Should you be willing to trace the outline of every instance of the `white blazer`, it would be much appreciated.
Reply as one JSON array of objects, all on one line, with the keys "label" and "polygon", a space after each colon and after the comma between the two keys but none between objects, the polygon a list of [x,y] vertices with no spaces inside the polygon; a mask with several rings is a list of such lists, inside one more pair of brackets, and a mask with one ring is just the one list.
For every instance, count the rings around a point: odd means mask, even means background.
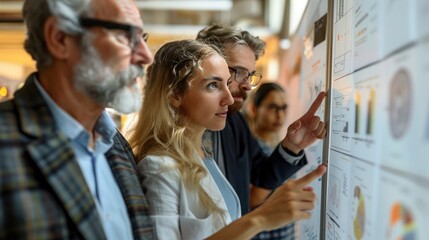
[{"label": "white blazer", "polygon": [[152,156],[144,157],[138,164],[138,169],[142,177],[141,184],[149,205],[149,212],[153,220],[158,239],[164,239],[168,240],[177,239],[196,239],[201,240],[211,235],[232,221],[229,214],[224,200],[220,191],[211,175],[208,173],[206,177],[202,179],[201,184],[205,190],[219,207],[225,210],[224,219],[217,214],[210,214],[202,204],[196,191],[190,190],[185,188],[183,180],[178,170],[174,166],[175,160],[167,156]]}]

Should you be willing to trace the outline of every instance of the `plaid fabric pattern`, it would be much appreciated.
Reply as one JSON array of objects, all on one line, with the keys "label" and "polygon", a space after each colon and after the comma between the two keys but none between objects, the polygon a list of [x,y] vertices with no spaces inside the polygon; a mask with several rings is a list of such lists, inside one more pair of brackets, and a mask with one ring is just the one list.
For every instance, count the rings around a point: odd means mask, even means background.
[{"label": "plaid fabric pattern", "polygon": [[251,239],[256,240],[293,240],[295,239],[294,228],[294,224],[291,224],[284,227],[277,229],[269,231],[265,231],[260,233],[253,238]]},{"label": "plaid fabric pattern", "polygon": [[113,173],[113,174],[118,181],[118,185],[121,191],[128,209],[128,213],[133,229],[134,239],[155,239],[152,219],[149,214],[149,210],[147,200],[143,195],[136,169],[136,166],[131,148],[128,143],[121,134],[117,133],[114,138],[114,146],[106,155]]},{"label": "plaid fabric pattern", "polygon": [[[106,239],[96,207],[68,140],[65,136],[56,130],[54,121],[47,107],[34,84],[34,77],[30,76],[27,80],[25,86],[16,93],[14,99],[0,104],[0,235],[0,239]],[[154,233],[146,212],[147,206],[135,170],[135,164],[131,153],[121,136],[117,134],[114,147],[109,152],[107,157],[113,173],[123,194],[132,224],[135,239],[154,239]]]}]

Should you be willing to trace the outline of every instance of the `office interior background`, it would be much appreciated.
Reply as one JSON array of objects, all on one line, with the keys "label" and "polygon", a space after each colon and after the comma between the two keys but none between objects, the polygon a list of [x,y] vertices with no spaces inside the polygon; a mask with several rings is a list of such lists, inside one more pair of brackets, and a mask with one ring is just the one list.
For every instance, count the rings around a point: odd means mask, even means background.
[{"label": "office interior background", "polygon": [[[154,53],[162,44],[172,40],[194,38],[197,32],[207,25],[215,23],[238,26],[249,31],[267,41],[267,50],[265,55],[257,64],[258,70],[262,72],[265,80],[277,80],[279,68],[279,60],[283,51],[281,46],[282,40],[287,44],[289,35],[293,33],[305,8],[307,1],[285,0],[136,0],[137,4],[141,11],[141,15],[145,25],[145,29],[150,35],[148,43]],[[21,86],[22,82],[30,72],[35,70],[34,63],[28,54],[24,51],[22,46],[25,35],[25,29],[21,16],[22,0],[0,0],[0,101],[12,97],[15,90]]]}]

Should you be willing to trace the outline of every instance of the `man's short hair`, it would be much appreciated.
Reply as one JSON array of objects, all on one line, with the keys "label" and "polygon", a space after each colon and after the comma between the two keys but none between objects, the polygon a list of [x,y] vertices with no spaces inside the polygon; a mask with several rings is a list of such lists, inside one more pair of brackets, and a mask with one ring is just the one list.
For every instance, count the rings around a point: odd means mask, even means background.
[{"label": "man's short hair", "polygon": [[266,43],[258,37],[251,35],[248,31],[244,31],[238,28],[234,27],[228,27],[216,24],[207,27],[201,30],[197,35],[196,40],[203,42],[207,44],[213,45],[217,47],[223,51],[225,56],[229,56],[225,52],[229,46],[244,45],[248,46],[255,54],[255,59],[257,60],[264,54]]},{"label": "man's short hair", "polygon": [[25,0],[23,7],[23,16],[27,29],[27,36],[24,45],[25,50],[29,53],[36,62],[36,65],[39,70],[42,67],[50,65],[52,62],[52,57],[47,48],[44,33],[44,26],[46,21],[50,16],[54,16],[56,18],[58,26],[63,32],[73,35],[77,35],[84,32],[79,23],[79,17],[85,14],[88,15],[91,11],[91,0]]}]

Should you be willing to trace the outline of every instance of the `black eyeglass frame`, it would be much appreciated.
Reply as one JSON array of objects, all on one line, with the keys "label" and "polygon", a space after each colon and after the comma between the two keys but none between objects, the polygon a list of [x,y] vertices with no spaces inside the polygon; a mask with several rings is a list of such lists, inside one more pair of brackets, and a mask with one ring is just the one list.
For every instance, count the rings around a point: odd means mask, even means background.
[{"label": "black eyeglass frame", "polygon": [[[252,87],[256,87],[260,82],[262,79],[262,74],[261,74],[257,72],[251,73],[248,71],[244,69],[231,67],[228,67],[230,71],[234,72],[234,77],[233,79],[237,82],[241,84],[244,83],[249,80],[249,78],[253,77],[257,77],[260,79],[254,84],[250,83],[250,84]],[[237,75],[238,71],[243,71],[247,73],[247,77],[246,75],[241,81],[237,80]]]},{"label": "black eyeglass frame", "polygon": [[275,110],[275,112],[283,111],[284,113],[288,108],[288,104],[285,104],[281,106],[273,103],[269,103],[271,104],[261,105],[264,107],[268,109],[269,110]]},{"label": "black eyeglass frame", "polygon": [[[129,42],[129,46],[133,52],[135,51],[140,41],[143,39],[143,41],[147,42],[148,37],[148,33],[144,32],[141,28],[133,25],[98,19],[92,18],[80,18],[79,21],[82,27],[88,28],[93,27],[100,27],[108,29],[117,30],[123,30],[128,32],[130,37]],[[143,33],[137,38],[139,32]]]}]

